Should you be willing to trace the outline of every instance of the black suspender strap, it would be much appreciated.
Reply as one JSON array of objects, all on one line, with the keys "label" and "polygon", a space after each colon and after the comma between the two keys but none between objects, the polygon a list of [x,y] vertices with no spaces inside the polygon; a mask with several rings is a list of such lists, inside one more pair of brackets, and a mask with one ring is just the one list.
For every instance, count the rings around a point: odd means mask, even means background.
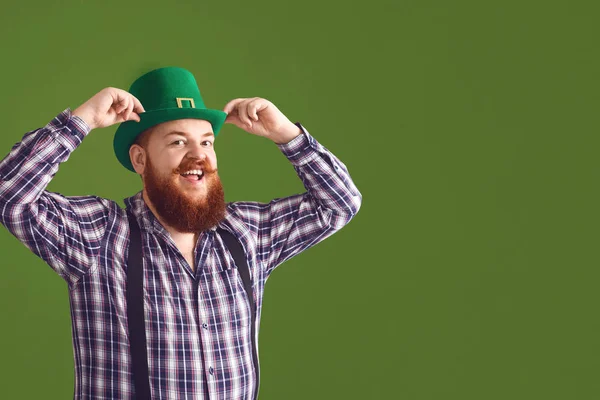
[{"label": "black suspender strap", "polygon": [[[151,399],[150,392],[146,338],[144,317],[143,270],[142,235],[136,219],[131,213],[127,212],[130,229],[130,243],[128,257],[126,298],[127,296],[127,311],[129,338],[136,399],[141,400]],[[253,363],[256,375],[256,384],[253,399],[256,399],[259,386],[259,371],[257,349],[255,338],[256,334],[256,309],[249,269],[243,249],[241,245],[234,235],[224,229],[218,228],[217,230],[233,257],[238,268],[249,303],[251,312],[251,335],[253,358]]]},{"label": "black suspender strap", "polygon": [[251,335],[253,363],[256,376],[256,383],[253,398],[256,400],[259,386],[259,371],[257,349],[255,338],[256,332],[256,308],[253,295],[252,282],[250,278],[249,269],[244,251],[239,241],[235,238],[233,234],[219,227],[217,230],[233,257],[243,282],[244,288],[248,298],[251,312]]},{"label": "black suspender strap", "polygon": [[130,349],[132,358],[132,366],[135,391],[135,398],[139,400],[151,399],[150,392],[144,316],[143,268],[142,238],[140,229],[134,216],[129,212],[127,212],[130,229],[130,242],[128,258],[126,295],[127,299],[127,313]]}]

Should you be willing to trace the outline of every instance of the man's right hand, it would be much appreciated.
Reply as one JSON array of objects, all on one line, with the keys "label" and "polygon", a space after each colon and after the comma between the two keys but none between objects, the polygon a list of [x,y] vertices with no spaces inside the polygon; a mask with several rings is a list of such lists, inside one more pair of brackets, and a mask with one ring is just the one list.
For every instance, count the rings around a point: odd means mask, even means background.
[{"label": "man's right hand", "polygon": [[124,122],[129,120],[140,121],[139,113],[146,112],[139,100],[128,92],[117,88],[107,87],[99,92],[91,98],[74,110],[72,114],[79,117],[85,121],[91,129],[107,127],[115,124]]}]

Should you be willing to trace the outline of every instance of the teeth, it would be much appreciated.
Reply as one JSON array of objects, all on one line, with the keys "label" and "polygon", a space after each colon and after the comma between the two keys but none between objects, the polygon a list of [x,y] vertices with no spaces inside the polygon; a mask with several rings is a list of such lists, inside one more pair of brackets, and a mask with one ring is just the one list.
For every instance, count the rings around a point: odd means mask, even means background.
[{"label": "teeth", "polygon": [[188,175],[193,174],[201,176],[203,175],[203,171],[199,170],[190,170],[185,172],[181,174],[184,175]]}]

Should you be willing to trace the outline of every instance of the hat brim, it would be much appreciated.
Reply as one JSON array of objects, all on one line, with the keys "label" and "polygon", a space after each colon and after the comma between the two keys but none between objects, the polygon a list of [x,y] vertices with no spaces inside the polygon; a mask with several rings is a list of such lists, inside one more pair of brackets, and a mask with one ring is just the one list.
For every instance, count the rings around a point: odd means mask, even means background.
[{"label": "hat brim", "polygon": [[139,135],[141,133],[147,129],[164,122],[181,119],[185,119],[189,118],[206,120],[211,123],[213,131],[216,137],[225,121],[227,114],[220,110],[188,108],[171,108],[167,109],[156,110],[140,113],[141,122],[131,121],[122,122],[115,133],[113,144],[116,157],[121,164],[130,171],[135,172],[130,160],[129,153],[129,149]]}]

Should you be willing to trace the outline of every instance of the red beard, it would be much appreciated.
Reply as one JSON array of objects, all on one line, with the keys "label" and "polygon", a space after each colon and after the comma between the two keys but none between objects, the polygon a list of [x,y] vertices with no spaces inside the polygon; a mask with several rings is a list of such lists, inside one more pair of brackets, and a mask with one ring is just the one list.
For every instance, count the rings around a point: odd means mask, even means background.
[{"label": "red beard", "polygon": [[[200,163],[193,160],[184,163],[167,177],[160,177],[148,158],[147,168],[144,174],[144,185],[147,196],[162,220],[168,225],[180,232],[191,233],[198,233],[214,227],[224,218],[226,207],[222,185],[216,170],[211,168],[205,163]],[[202,194],[187,194],[181,188],[181,183],[177,185],[176,180],[181,179],[180,173],[192,169],[202,169],[204,184],[207,190]]]}]

